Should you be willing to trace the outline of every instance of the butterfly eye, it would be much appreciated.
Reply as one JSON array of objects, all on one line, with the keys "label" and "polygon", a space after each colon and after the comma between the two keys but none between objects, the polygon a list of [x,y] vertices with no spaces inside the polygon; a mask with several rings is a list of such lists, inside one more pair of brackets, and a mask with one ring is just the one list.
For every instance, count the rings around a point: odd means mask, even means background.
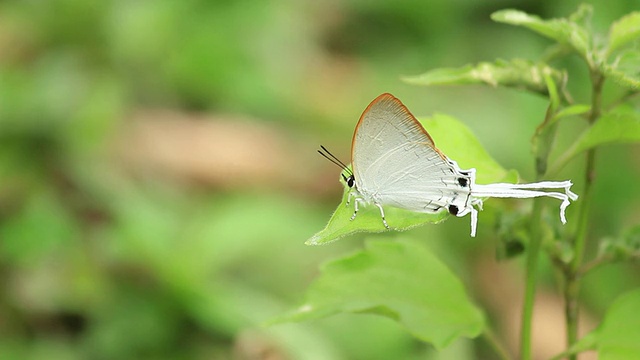
[{"label": "butterfly eye", "polygon": [[448,210],[450,213],[450,214],[454,215],[454,216],[458,214],[459,210],[459,208],[455,205],[449,205]]},{"label": "butterfly eye", "polygon": [[355,183],[355,179],[353,175],[349,176],[346,180],[347,184],[351,189],[353,187]]}]

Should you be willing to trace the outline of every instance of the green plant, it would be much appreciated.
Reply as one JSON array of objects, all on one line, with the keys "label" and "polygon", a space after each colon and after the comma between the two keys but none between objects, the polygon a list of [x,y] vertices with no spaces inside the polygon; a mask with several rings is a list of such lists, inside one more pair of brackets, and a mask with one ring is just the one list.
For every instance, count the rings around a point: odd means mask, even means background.
[{"label": "green plant", "polygon": [[[640,358],[640,314],[634,310],[640,308],[640,288],[622,296],[608,310],[599,328],[578,339],[578,303],[581,281],[586,273],[605,263],[636,260],[640,257],[639,227],[633,228],[618,238],[601,240],[599,255],[584,263],[586,242],[598,240],[588,236],[596,166],[595,157],[599,146],[604,144],[640,142],[640,113],[631,105],[640,88],[640,12],[628,14],[612,24],[605,41],[590,29],[591,6],[583,5],[570,17],[547,20],[516,10],[502,10],[491,15],[494,21],[524,27],[554,41],[538,62],[519,59],[501,60],[456,68],[435,69],[419,76],[404,78],[406,82],[422,86],[476,84],[514,88],[549,98],[545,117],[536,130],[532,140],[536,180],[553,178],[570,162],[585,160],[582,187],[576,191],[580,196],[577,215],[568,220],[574,225],[557,229],[543,220],[545,202],[536,199],[525,230],[515,225],[507,229],[513,237],[522,240],[526,249],[526,287],[522,314],[520,359],[531,359],[531,325],[540,253],[547,255],[561,275],[565,306],[567,350],[555,358],[575,358],[578,352],[596,348],[601,359]],[[322,270],[322,274],[308,291],[305,304],[292,313],[280,317],[277,321],[299,321],[323,317],[342,312],[366,312],[386,316],[400,323],[413,335],[441,349],[460,336],[473,337],[483,334],[501,357],[508,357],[486,324],[482,313],[467,296],[460,281],[424,245],[400,236],[396,241],[380,240],[368,243],[365,249],[354,254],[328,263]],[[486,153],[472,134],[463,124],[448,116],[438,115],[421,121],[443,152],[459,163],[462,168],[476,167],[479,183],[517,180],[515,172],[505,170]],[[349,189],[345,187],[343,200],[325,228],[306,242],[314,245],[326,243],[356,232],[384,232],[376,207],[362,208],[357,221],[349,222],[352,209],[345,206]],[[567,70],[554,68],[553,64],[575,54],[586,65],[591,83],[590,101],[577,104],[568,86],[571,73]],[[443,221],[449,214],[424,215],[388,208],[386,216],[402,223],[393,226],[406,229],[429,222]],[[565,149],[554,149],[560,124],[570,119],[584,119],[586,128]],[[604,85],[607,80],[612,83],[610,101],[603,101]],[[552,157],[552,150],[561,155]]]}]

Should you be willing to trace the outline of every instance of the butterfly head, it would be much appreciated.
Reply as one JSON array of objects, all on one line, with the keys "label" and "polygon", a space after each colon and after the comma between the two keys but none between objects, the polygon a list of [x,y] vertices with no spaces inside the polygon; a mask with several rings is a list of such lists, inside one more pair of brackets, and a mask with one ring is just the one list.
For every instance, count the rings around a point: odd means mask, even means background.
[{"label": "butterfly head", "polygon": [[345,182],[349,188],[353,188],[355,184],[355,178],[353,174],[350,174],[348,177],[343,174],[342,175],[342,176]]},{"label": "butterfly head", "polygon": [[336,165],[344,171],[341,175],[343,179],[349,188],[353,188],[355,185],[355,178],[353,173],[351,169],[330,152],[323,146],[321,144],[321,149],[317,151],[328,160]]}]

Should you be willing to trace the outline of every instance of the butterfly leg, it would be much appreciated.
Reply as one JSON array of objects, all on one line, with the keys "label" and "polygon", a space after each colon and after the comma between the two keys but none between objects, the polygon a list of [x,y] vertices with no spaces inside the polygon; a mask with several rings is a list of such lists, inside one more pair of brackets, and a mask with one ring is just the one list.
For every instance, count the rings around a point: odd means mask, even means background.
[{"label": "butterfly leg", "polygon": [[[357,214],[358,210],[358,205],[361,200],[360,198],[356,197],[354,203],[354,212],[350,219],[350,221],[354,220]],[[350,197],[351,193],[349,196]]]},{"label": "butterfly leg", "polygon": [[390,229],[385,218],[384,210],[383,209],[381,205],[377,203],[374,204],[379,208],[381,213],[382,221],[384,225],[387,229]]},{"label": "butterfly leg", "polygon": [[474,208],[472,206],[471,211],[471,237],[475,237],[476,235],[477,224],[478,218],[478,211]]}]

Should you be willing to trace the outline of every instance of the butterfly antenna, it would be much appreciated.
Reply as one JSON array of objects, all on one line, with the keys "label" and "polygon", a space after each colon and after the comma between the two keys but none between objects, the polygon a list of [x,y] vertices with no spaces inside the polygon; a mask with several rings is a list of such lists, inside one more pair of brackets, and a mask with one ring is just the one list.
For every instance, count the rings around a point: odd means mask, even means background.
[{"label": "butterfly antenna", "polygon": [[321,144],[321,150],[317,150],[319,154],[320,154],[328,160],[345,171],[349,173],[349,175],[352,175],[352,172],[346,165],[330,152],[323,146]]},{"label": "butterfly antenna", "polygon": [[323,150],[333,159],[344,168],[346,168],[348,167],[335,156],[322,145],[321,144],[321,149]]}]

